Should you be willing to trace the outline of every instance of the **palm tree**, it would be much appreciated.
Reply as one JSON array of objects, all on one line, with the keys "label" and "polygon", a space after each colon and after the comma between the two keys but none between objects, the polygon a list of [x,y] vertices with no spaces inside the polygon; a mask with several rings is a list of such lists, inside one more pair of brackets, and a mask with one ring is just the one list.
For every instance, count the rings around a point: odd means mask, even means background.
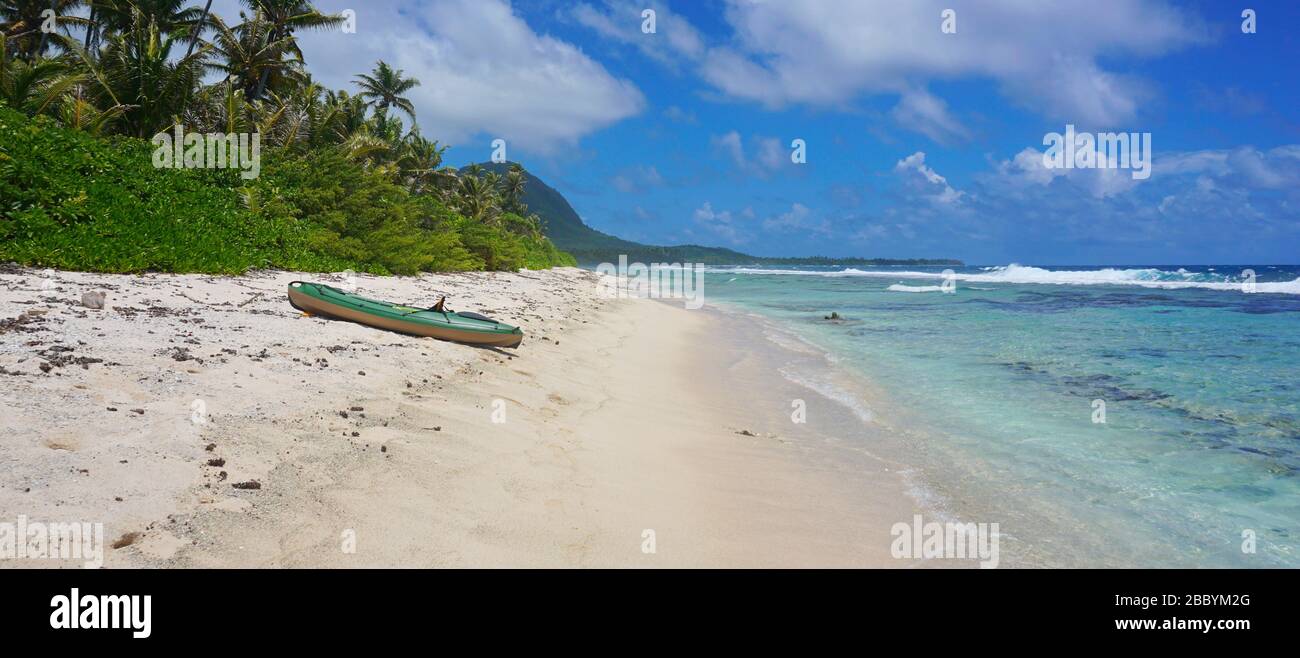
[{"label": "palm tree", "polygon": [[527,213],[527,206],[522,202],[525,186],[525,180],[522,166],[517,163],[511,163],[506,176],[502,184],[501,193],[503,201],[503,210],[524,217]]},{"label": "palm tree", "polygon": [[97,13],[98,9],[93,0],[87,0],[86,4],[90,6],[90,10],[86,25],[83,49],[89,52],[94,44],[97,48],[98,43],[92,44],[92,42],[99,34],[100,30],[100,26]]},{"label": "palm tree", "polygon": [[257,132],[264,136],[269,144],[282,145],[294,143],[301,135],[302,127],[301,123],[293,119],[292,111],[293,107],[291,100],[280,96],[274,92],[268,92],[265,98],[250,103],[250,116]]},{"label": "palm tree", "polygon": [[[268,41],[279,41],[285,39],[292,39],[295,30],[310,29],[332,29],[343,25],[346,20],[343,16],[322,14],[307,0],[242,0],[245,5],[264,16],[267,21],[271,23],[271,28],[266,37]],[[255,91],[254,98],[260,98],[267,87],[269,71],[264,73]],[[289,50],[301,61],[303,56],[294,39],[289,45]]]},{"label": "palm tree", "polygon": [[164,34],[176,32],[197,33],[206,17],[201,9],[188,5],[188,0],[88,0],[96,17],[95,22],[98,28],[107,32],[121,32],[130,30],[135,23],[135,14],[141,14],[147,19],[153,20]]},{"label": "palm tree", "polygon": [[415,131],[407,136],[403,145],[402,154],[398,161],[399,168],[411,189],[417,193],[427,192],[433,185],[446,148],[440,145],[434,140],[427,140]]},{"label": "palm tree", "polygon": [[207,25],[211,7],[213,0],[207,0],[199,20],[199,29],[195,30],[191,37],[189,46],[186,54],[187,58],[193,51],[195,45],[199,39],[204,27]]},{"label": "palm tree", "polygon": [[232,81],[226,80],[198,89],[187,105],[183,117],[184,125],[200,132],[219,132],[228,134],[246,132],[252,112],[240,88]]},{"label": "palm tree", "polygon": [[405,112],[415,122],[414,107],[410,100],[402,95],[421,84],[416,78],[403,78],[403,70],[396,70],[380,59],[372,75],[363,74],[357,75],[357,86],[362,90],[358,95],[374,106],[377,111],[385,112],[392,106]]},{"label": "palm tree", "polygon": [[455,205],[460,214],[470,219],[486,223],[492,222],[500,212],[499,201],[495,188],[491,184],[487,177],[481,177],[469,175],[459,177],[459,188],[456,195]]},{"label": "palm tree", "polygon": [[123,133],[138,137],[148,137],[173,125],[185,109],[193,90],[201,78],[210,47],[206,46],[187,57],[172,58],[172,48],[188,35],[183,32],[164,35],[156,21],[137,11],[130,29],[110,35],[98,59],[93,57],[72,39],[64,38],[64,46],[80,59],[92,84],[89,90],[97,108],[125,106],[117,123]]},{"label": "palm tree", "polygon": [[457,170],[452,167],[443,167],[432,172],[430,186],[439,199],[449,206],[454,206],[457,193],[459,189],[459,176]]},{"label": "palm tree", "polygon": [[7,37],[0,32],[0,99],[14,109],[32,115],[46,112],[69,90],[81,82],[82,77],[74,73],[65,62],[55,59],[38,59],[32,62],[10,57]]},{"label": "palm tree", "polygon": [[326,91],[324,105],[326,110],[322,120],[322,136],[331,143],[344,143],[353,136],[367,131],[366,105],[363,99],[350,95],[345,91],[332,91]]},{"label": "palm tree", "polygon": [[399,146],[403,138],[403,125],[400,118],[388,115],[386,110],[382,109],[375,111],[369,122],[370,132],[376,137],[384,140],[395,146]]},{"label": "palm tree", "polygon": [[84,4],[85,0],[0,0],[0,32],[10,39],[9,47],[13,49],[18,57],[30,61],[45,53],[48,47],[48,35],[40,30],[45,20],[43,12],[53,9],[56,16],[56,23],[66,29],[68,25],[85,23],[85,19],[72,15],[75,9]]},{"label": "palm tree", "polygon": [[292,38],[268,40],[272,25],[259,15],[245,17],[245,21],[233,28],[228,27],[220,18],[214,15],[209,19],[216,31],[213,40],[212,50],[215,58],[208,68],[225,74],[225,80],[233,82],[243,91],[245,98],[251,100],[260,98],[259,87],[269,81],[273,89],[291,86],[303,78],[300,61],[283,57],[291,50]]},{"label": "palm tree", "polygon": [[305,75],[300,84],[285,97],[286,115],[283,121],[285,128],[278,144],[287,147],[293,147],[300,144],[308,147],[320,143],[322,121],[329,110],[321,102],[323,88],[312,80],[310,75]]},{"label": "palm tree", "polygon": [[59,101],[57,115],[65,127],[87,132],[93,135],[98,135],[111,125],[129,108],[122,105],[116,105],[105,109],[101,109],[83,97],[82,90],[79,86],[75,91],[65,94]]}]

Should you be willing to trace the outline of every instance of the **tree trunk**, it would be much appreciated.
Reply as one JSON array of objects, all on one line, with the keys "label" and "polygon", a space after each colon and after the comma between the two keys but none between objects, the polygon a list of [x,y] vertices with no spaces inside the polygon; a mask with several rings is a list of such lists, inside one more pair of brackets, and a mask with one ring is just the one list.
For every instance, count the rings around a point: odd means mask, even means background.
[{"label": "tree trunk", "polygon": [[[48,36],[48,32],[42,29],[41,32],[41,37],[38,48],[34,56],[32,61],[43,54],[46,48]],[[50,0],[50,11],[55,14],[56,26],[57,29],[57,0]]]},{"label": "tree trunk", "polygon": [[[269,79],[270,69],[266,68],[262,73],[254,95],[254,99],[261,99],[265,91]],[[271,30],[268,37],[267,44],[279,40],[279,28],[277,27]]]},{"label": "tree trunk", "polygon": [[91,45],[92,39],[97,29],[96,21],[97,7],[93,2],[90,5],[90,11],[83,49],[89,52]]},{"label": "tree trunk", "polygon": [[213,0],[207,0],[200,20],[195,32],[192,36],[185,57],[187,60],[191,55],[195,45],[200,36],[208,17]]}]

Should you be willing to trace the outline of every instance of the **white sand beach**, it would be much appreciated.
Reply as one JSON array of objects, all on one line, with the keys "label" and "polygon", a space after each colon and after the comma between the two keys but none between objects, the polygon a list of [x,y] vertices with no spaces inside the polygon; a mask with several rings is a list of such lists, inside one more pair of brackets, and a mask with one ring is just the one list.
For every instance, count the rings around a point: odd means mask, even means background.
[{"label": "white sand beach", "polygon": [[[104,523],[107,567],[402,567],[914,566],[889,558],[889,526],[913,513],[901,481],[886,466],[845,468],[814,457],[773,413],[757,413],[770,381],[779,377],[728,345],[713,314],[657,301],[600,299],[593,273],[580,270],[355,278],[356,291],[364,296],[427,306],[446,293],[451,308],[478,311],[523,328],[527,336],[518,350],[482,349],[307,316],[288,305],[284,289],[295,278],[342,284],[341,277],[266,271],[239,277],[152,274],[132,276],[9,269],[0,274],[0,518]],[[60,567],[68,564],[51,560],[0,560],[3,566]],[[84,308],[82,293],[104,291],[104,309]]]}]

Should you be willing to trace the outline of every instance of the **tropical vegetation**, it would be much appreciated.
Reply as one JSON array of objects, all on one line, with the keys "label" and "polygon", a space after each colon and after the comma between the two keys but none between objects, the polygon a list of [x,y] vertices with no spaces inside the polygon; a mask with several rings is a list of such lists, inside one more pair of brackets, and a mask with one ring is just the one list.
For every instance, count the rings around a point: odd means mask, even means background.
[{"label": "tropical vegetation", "polygon": [[[301,0],[246,0],[236,23],[211,12],[211,4],[167,0],[0,0],[0,259],[27,265],[99,271],[161,271],[236,272],[262,267],[323,271],[348,269],[397,274],[450,270],[540,268],[575,262],[545,238],[541,219],[524,203],[526,173],[515,163],[504,171],[472,166],[459,171],[442,163],[446,146],[422,134],[409,92],[423,83],[382,61],[355,77],[355,90],[327,88],[313,79],[295,36],[302,31],[339,29],[344,18],[324,14]],[[178,127],[187,132],[259,135],[261,147],[260,175],[246,181],[236,169],[155,167],[151,137]],[[41,29],[52,3],[57,13],[54,31]]]}]

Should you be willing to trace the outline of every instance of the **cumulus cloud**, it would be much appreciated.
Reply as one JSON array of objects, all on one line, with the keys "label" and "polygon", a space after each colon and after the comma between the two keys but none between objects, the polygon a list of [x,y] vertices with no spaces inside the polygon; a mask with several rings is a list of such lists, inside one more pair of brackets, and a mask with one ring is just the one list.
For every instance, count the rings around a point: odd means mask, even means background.
[{"label": "cumulus cloud", "polygon": [[[1300,145],[1286,145],[1264,151],[1251,147],[1245,147],[1156,154],[1152,166],[1151,181],[1156,182],[1189,177],[1194,178],[1196,187],[1203,191],[1217,189],[1220,180],[1237,188],[1249,190],[1279,190],[1300,188]],[[1142,181],[1133,180],[1129,170],[1116,167],[1084,168],[1049,168],[1044,164],[1044,152],[1028,146],[1011,158],[994,164],[996,175],[987,181],[1005,189],[1022,189],[1028,186],[1048,186],[1056,179],[1064,179],[1077,188],[1100,199],[1134,191]],[[1164,198],[1161,203],[1167,207],[1172,201]]]},{"label": "cumulus cloud", "polygon": [[755,162],[764,170],[771,171],[791,162],[789,154],[778,139],[767,137],[756,137],[754,140],[756,144],[756,153]]},{"label": "cumulus cloud", "polygon": [[1207,29],[1159,0],[1094,0],[1085,11],[1069,3],[1028,3],[1018,0],[993,0],[957,9],[958,34],[942,34],[939,15],[950,3],[945,0],[864,0],[848,3],[825,0],[785,0],[781,3],[728,0],[726,16],[736,33],[733,43],[708,49],[700,65],[703,77],[726,95],[775,107],[796,103],[830,106],[847,104],[862,94],[899,94],[901,99],[894,116],[901,124],[942,140],[961,135],[960,125],[921,89],[927,81],[985,77],[997,81],[1012,99],[1056,119],[1102,128],[1133,119],[1147,92],[1145,83],[1103,70],[1097,61],[1107,56],[1152,57],[1207,39]]},{"label": "cumulus cloud", "polygon": [[1249,147],[1176,153],[1155,160],[1152,179],[1168,192],[1157,206],[1162,214],[1175,218],[1196,217],[1250,218],[1256,220],[1261,228],[1279,229],[1284,225],[1295,227],[1295,209],[1300,203],[1300,145],[1286,145],[1266,150]]},{"label": "cumulus cloud", "polygon": [[1038,250],[1049,243],[1084,255],[1093,249],[1094,258],[1111,258],[1105,254],[1126,253],[1132,258],[1232,258],[1252,249],[1268,250],[1271,245],[1292,243],[1300,237],[1295,208],[1300,206],[1300,147],[1289,145],[1269,149],[1243,148],[1163,153],[1157,150],[1149,179],[1134,181],[1125,169],[1047,169],[1040,150],[1027,147],[1006,160],[992,161],[988,170],[973,177],[960,214],[909,212],[907,208],[935,208],[920,190],[910,189],[897,208],[886,209],[886,216],[904,216],[927,225],[921,235],[956,236],[966,227],[975,227],[1009,253]]},{"label": "cumulus cloud", "polygon": [[724,153],[733,163],[738,168],[742,169],[748,167],[748,161],[745,155],[743,143],[743,139],[737,131],[731,131],[725,134],[711,138],[711,142],[714,147]]},{"label": "cumulus cloud", "polygon": [[[1023,187],[1033,185],[1046,186],[1058,178],[1069,177],[1079,189],[1099,198],[1116,195],[1134,188],[1140,182],[1132,178],[1131,170],[1127,169],[1100,167],[1096,168],[1076,168],[1048,167],[1044,160],[1044,152],[1031,148],[1025,148],[1010,159],[997,163],[995,169],[1001,177],[1001,183],[1009,187]],[[1103,162],[1107,162],[1107,155],[1099,153],[1097,157]]]},{"label": "cumulus cloud", "polygon": [[749,241],[749,236],[741,231],[731,211],[725,210],[718,211],[713,208],[711,202],[705,201],[702,206],[694,211],[693,216],[696,223],[713,234],[735,245],[743,244]]},{"label": "cumulus cloud", "polygon": [[[707,235],[733,245],[753,244],[760,234],[779,236],[783,244],[824,245],[827,240],[837,240],[895,253],[922,255],[953,254],[954,244],[990,259],[1019,258],[1053,245],[1056,250],[1079,254],[1082,260],[1122,253],[1131,258],[1178,258],[1196,254],[1229,257],[1250,245],[1293,244],[1300,236],[1296,208],[1300,208],[1300,144],[1264,149],[1250,147],[1165,153],[1157,150],[1150,179],[1134,181],[1126,169],[1049,169],[1043,163],[1043,151],[1029,146],[1006,158],[990,160],[988,167],[957,188],[920,150],[896,161],[889,172],[894,182],[874,196],[888,203],[856,215],[800,202],[768,214],[722,210],[707,202],[694,212],[694,225]],[[724,142],[747,145],[736,138]]]},{"label": "cumulus cloud", "polygon": [[[560,15],[594,31],[605,38],[634,47],[647,56],[661,63],[673,66],[698,59],[705,52],[705,43],[701,34],[690,22],[674,12],[664,2],[637,0],[605,0],[599,4],[579,3]],[[655,32],[647,33],[642,30],[643,12],[648,9],[655,11]]]},{"label": "cumulus cloud", "polygon": [[[416,108],[418,121],[425,133],[447,143],[461,144],[477,136],[506,139],[509,145],[547,152],[573,143],[580,138],[642,111],[646,101],[633,83],[614,77],[600,64],[572,44],[534,31],[504,0],[371,0],[359,6],[351,0],[321,0],[314,4],[326,14],[353,7],[357,14],[356,34],[316,30],[297,34],[315,80],[332,88],[354,90],[353,75],[369,72],[380,58],[423,83],[408,94]],[[241,5],[233,0],[216,0],[214,10],[231,22],[236,22]]]},{"label": "cumulus cloud", "polygon": [[891,112],[891,116],[900,124],[925,135],[937,143],[946,144],[966,138],[968,133],[959,120],[952,116],[945,102],[924,90],[908,90],[902,94],[900,101]]},{"label": "cumulus cloud", "polygon": [[830,222],[824,219],[816,219],[813,215],[813,211],[803,204],[797,202],[792,204],[789,210],[766,219],[761,223],[765,230],[785,233],[796,232],[803,232],[823,236],[829,236],[832,232]]},{"label": "cumulus cloud", "polygon": [[918,151],[896,163],[894,170],[910,177],[908,181],[915,184],[914,188],[920,189],[924,195],[936,204],[949,205],[955,204],[961,200],[965,193],[954,189],[948,183],[946,178],[938,173],[931,167],[925,164],[926,153]]},{"label": "cumulus cloud", "polygon": [[750,138],[751,146],[746,147],[745,140],[738,132],[733,130],[721,135],[716,135],[711,138],[712,147],[729,159],[737,170],[746,174],[761,177],[766,177],[785,165],[791,163],[790,154],[779,139],[765,136],[754,136]]}]

